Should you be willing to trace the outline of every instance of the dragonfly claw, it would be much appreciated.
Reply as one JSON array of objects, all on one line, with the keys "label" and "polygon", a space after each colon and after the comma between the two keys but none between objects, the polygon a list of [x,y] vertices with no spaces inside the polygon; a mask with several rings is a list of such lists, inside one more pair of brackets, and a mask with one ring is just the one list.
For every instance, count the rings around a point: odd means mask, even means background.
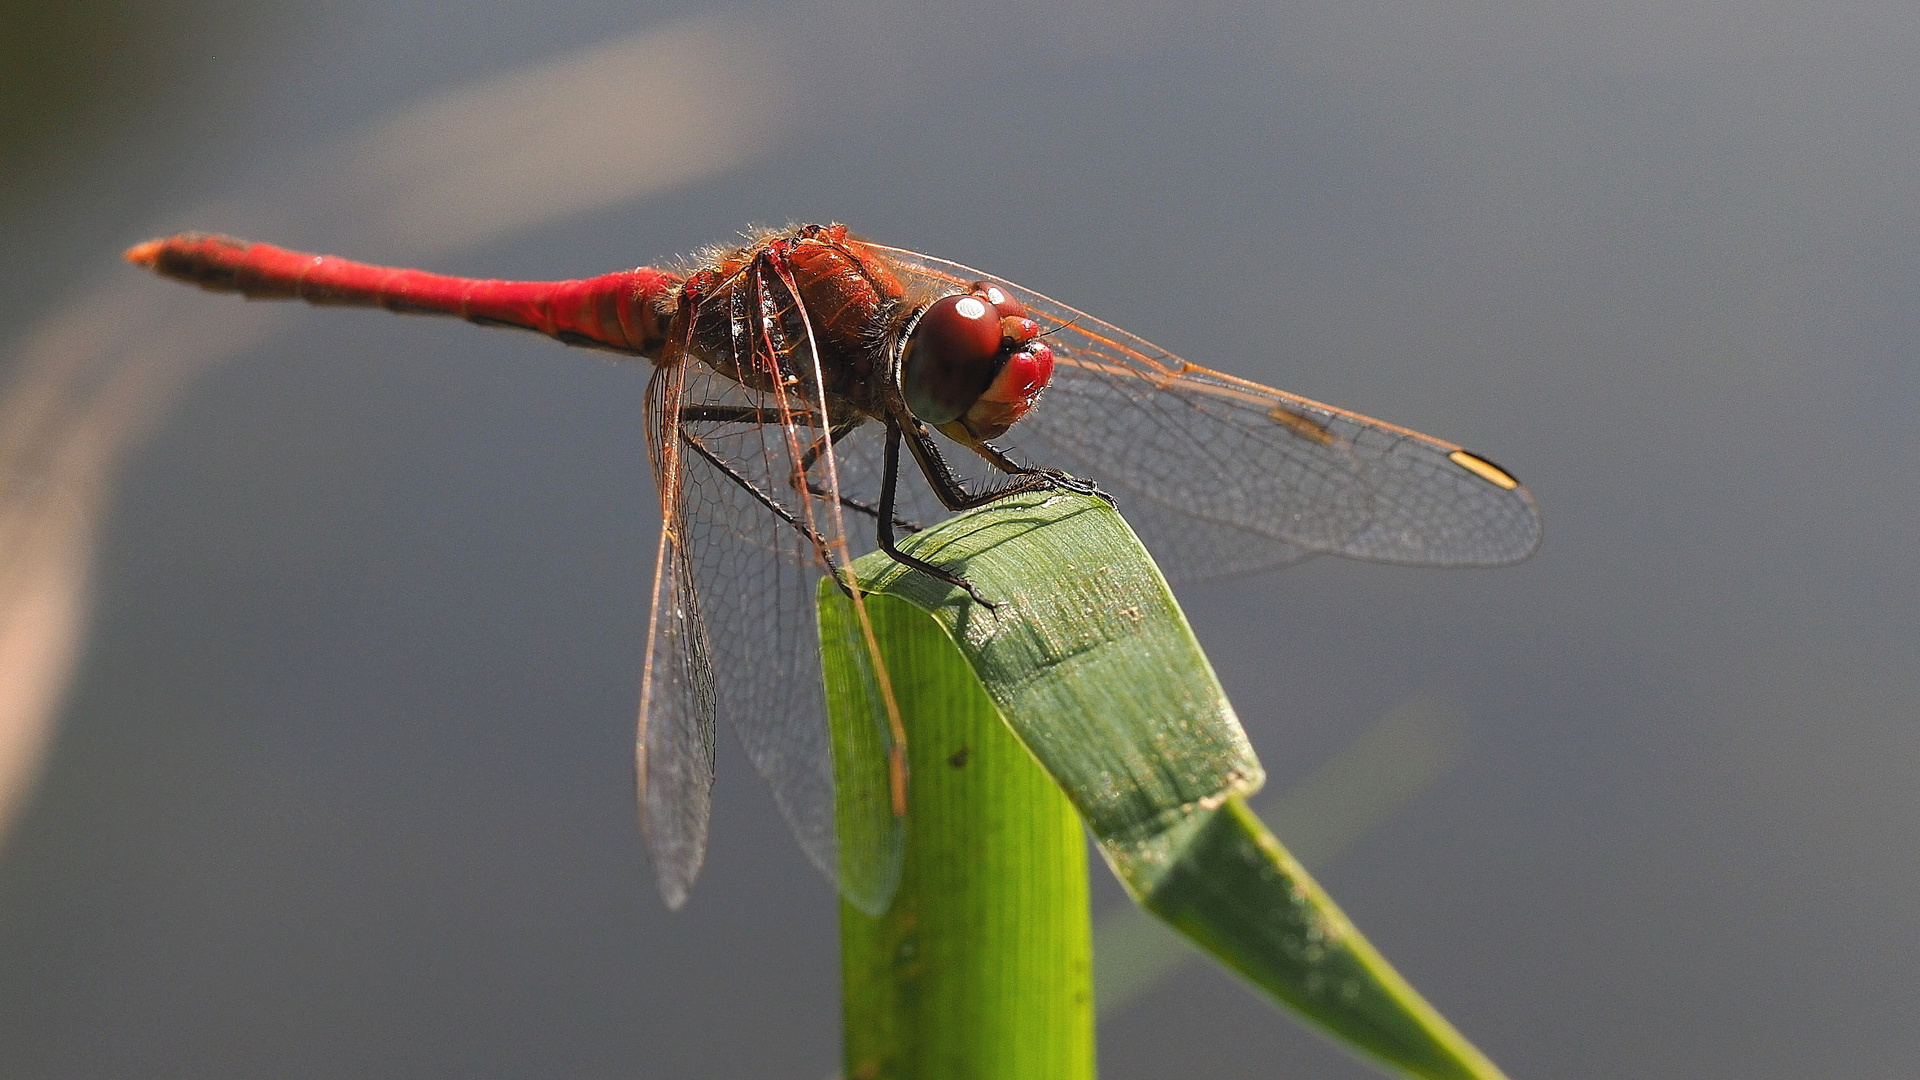
[{"label": "dragonfly claw", "polygon": [[966,591],[973,601],[991,611],[996,611],[1001,604],[997,601],[992,601],[981,595],[971,582],[964,578],[956,578],[957,584]]},{"label": "dragonfly claw", "polygon": [[1117,502],[1113,495],[1102,490],[1094,480],[1078,477],[1056,469],[1044,469],[1039,472],[1048,479],[1054,487],[1079,494],[1100,498],[1111,506],[1117,507]]}]

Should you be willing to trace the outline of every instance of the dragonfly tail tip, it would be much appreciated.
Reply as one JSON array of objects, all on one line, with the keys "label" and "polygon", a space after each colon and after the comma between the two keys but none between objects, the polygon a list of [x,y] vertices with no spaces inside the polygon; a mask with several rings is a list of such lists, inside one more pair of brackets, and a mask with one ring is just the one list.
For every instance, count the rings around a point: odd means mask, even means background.
[{"label": "dragonfly tail tip", "polygon": [[131,247],[124,252],[123,257],[128,263],[152,269],[158,262],[164,242],[163,240],[150,240]]}]

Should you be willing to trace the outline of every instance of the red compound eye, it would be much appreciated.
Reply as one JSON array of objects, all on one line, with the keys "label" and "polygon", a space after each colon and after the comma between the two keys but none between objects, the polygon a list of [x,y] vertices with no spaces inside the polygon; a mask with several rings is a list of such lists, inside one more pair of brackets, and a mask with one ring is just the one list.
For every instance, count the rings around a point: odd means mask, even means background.
[{"label": "red compound eye", "polygon": [[1009,294],[1000,286],[990,282],[980,281],[972,284],[967,288],[970,294],[982,297],[995,307],[1002,317],[1023,318],[1027,313],[1023,305]]},{"label": "red compound eye", "polygon": [[969,294],[944,297],[930,305],[915,327],[907,343],[901,385],[909,408],[920,420],[937,426],[963,416],[993,381],[1002,363],[1002,312],[984,296]]}]

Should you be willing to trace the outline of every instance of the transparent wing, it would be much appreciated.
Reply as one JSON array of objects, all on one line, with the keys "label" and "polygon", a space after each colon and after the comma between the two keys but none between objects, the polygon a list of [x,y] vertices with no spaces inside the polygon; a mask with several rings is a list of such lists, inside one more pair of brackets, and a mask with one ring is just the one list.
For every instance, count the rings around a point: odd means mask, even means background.
[{"label": "transparent wing", "polygon": [[1169,575],[1191,580],[1275,566],[1321,552],[1405,565],[1492,566],[1523,560],[1538,545],[1542,526],[1532,496],[1502,469],[1458,446],[1192,364],[1107,323],[992,275],[909,251],[877,246],[903,279],[939,295],[985,279],[1018,298],[1050,335],[1056,358],[1053,382],[1035,409],[1003,440],[1030,450],[1035,463],[1086,476],[1119,495],[1122,512],[1164,561]]},{"label": "transparent wing", "polygon": [[[851,439],[829,451],[820,443],[836,418],[809,378],[788,389],[760,393],[691,361],[677,365],[683,385],[676,412],[682,467],[672,520],[678,521],[677,550],[684,553],[687,604],[657,614],[694,629],[680,638],[704,642],[699,658],[711,674],[711,711],[727,720],[809,858],[853,903],[866,910],[884,910],[898,879],[903,824],[893,811],[884,748],[893,743],[876,672],[862,642],[854,651],[859,687],[873,712],[873,740],[884,749],[864,775],[844,776],[846,813],[873,818],[849,828],[850,843],[843,845],[835,833],[835,764],[822,684],[815,591],[831,560],[842,563],[859,553],[832,485],[842,457],[856,445]],[[804,368],[811,360],[807,341],[776,338],[754,345],[752,363],[766,364],[768,347],[784,357],[782,364]],[[857,473],[864,476],[874,455],[862,449]],[[778,292],[777,280],[761,287]]]},{"label": "transparent wing", "polygon": [[714,682],[709,643],[685,535],[685,462],[678,421],[685,390],[685,367],[677,364],[658,368],[649,384],[646,411],[649,448],[662,510],[662,528],[657,552],[636,745],[636,775],[642,832],[662,895],[670,909],[683,905],[705,855],[714,769]]}]

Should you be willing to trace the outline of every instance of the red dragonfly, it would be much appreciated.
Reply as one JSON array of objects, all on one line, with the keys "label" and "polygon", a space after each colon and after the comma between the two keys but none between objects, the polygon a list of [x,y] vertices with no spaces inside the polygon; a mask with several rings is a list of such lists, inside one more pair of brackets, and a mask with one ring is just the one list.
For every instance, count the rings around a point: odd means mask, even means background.
[{"label": "red dragonfly", "polygon": [[[743,245],[713,248],[675,269],[642,268],[562,283],[480,280],[381,267],[206,234],[184,234],[135,246],[129,261],[218,292],[459,316],[475,323],[528,328],[567,342],[651,360],[644,421],[662,512],[636,749],[642,828],[665,902],[682,904],[705,855],[717,715],[726,716],[810,858],[861,909],[884,910],[897,880],[906,734],[870,636],[852,652],[870,657],[866,690],[888,766],[856,782],[878,824],[858,853],[836,846],[834,777],[812,604],[821,575],[835,574],[866,626],[859,592],[844,568],[872,546],[989,604],[960,574],[900,552],[894,540],[945,513],[1042,487],[1111,491],[1173,577],[1191,579],[1275,567],[1321,552],[1405,565],[1492,566],[1525,559],[1541,538],[1532,498],[1507,471],[1460,447],[1187,362],[1133,335],[1034,292],[957,264],[856,238],[839,224],[752,233]],[[928,484],[898,484],[903,444]],[[975,476],[950,461],[949,448],[964,450]]]}]

